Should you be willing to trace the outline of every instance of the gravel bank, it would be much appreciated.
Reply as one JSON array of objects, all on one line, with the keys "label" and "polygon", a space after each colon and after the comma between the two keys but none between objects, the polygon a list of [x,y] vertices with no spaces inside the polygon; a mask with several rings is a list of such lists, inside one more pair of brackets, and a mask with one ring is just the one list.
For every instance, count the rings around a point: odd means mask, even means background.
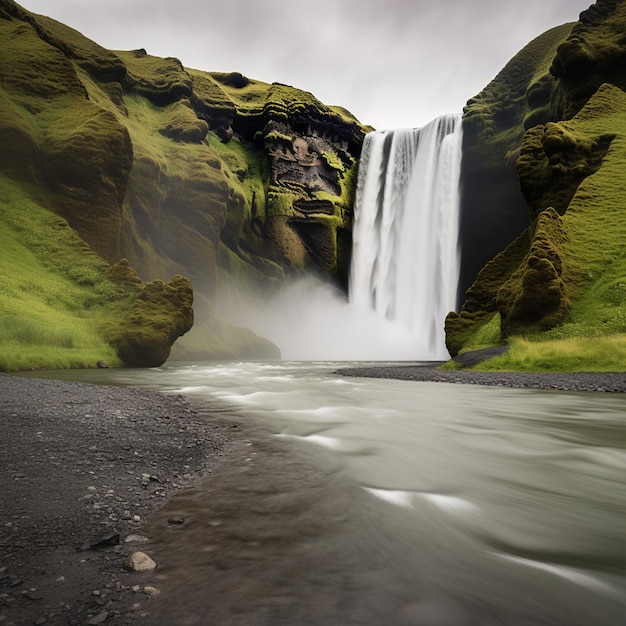
[{"label": "gravel bank", "polygon": [[123,556],[141,547],[124,541],[128,535],[139,534],[146,517],[161,506],[170,495],[199,481],[220,459],[229,447],[221,425],[196,413],[182,396],[159,394],[132,389],[0,375],[0,516],[0,625],[25,624],[97,624],[112,621],[117,624],[137,623],[141,618],[150,593],[138,586],[137,575],[121,571]]},{"label": "gravel bank", "polygon": [[568,391],[626,392],[626,372],[584,373],[532,373],[482,372],[466,370],[446,371],[437,369],[437,364],[429,365],[409,365],[337,369],[337,375],[357,377],[383,378],[430,382],[439,382],[522,388],[551,389]]}]

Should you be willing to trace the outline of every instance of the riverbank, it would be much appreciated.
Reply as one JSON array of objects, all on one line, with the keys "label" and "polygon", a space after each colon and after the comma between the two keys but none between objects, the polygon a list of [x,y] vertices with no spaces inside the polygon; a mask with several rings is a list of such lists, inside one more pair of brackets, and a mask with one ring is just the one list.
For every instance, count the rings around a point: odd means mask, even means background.
[{"label": "riverbank", "polygon": [[427,382],[436,382],[519,388],[547,389],[567,391],[606,392],[626,393],[626,372],[543,373],[511,372],[484,372],[468,370],[437,370],[438,363],[425,365],[421,364],[410,365],[376,366],[337,369],[335,373],[342,376],[394,379]]},{"label": "riverbank", "polygon": [[141,538],[126,542],[127,537],[140,534],[146,519],[172,495],[197,483],[217,466],[230,448],[225,433],[233,424],[220,423],[219,416],[210,420],[196,413],[186,398],[134,389],[0,375],[0,478],[2,485],[0,492],[0,622],[3,626],[27,624],[97,624],[114,619],[116,624],[133,624],[147,614],[146,607],[154,591],[139,574],[123,572],[121,564],[130,551],[141,550]]}]

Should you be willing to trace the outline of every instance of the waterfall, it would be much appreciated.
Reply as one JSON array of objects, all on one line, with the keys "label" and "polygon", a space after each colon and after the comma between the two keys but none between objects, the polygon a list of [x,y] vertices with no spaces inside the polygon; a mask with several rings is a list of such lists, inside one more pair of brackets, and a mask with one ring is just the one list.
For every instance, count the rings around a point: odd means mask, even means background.
[{"label": "waterfall", "polygon": [[455,309],[459,268],[458,232],[459,212],[459,186],[462,132],[460,115],[449,115],[438,118],[423,128],[375,132],[366,135],[361,156],[356,196],[350,288],[350,302],[356,306],[370,308],[405,328],[425,346],[426,353],[415,358],[438,360],[449,358],[445,346],[444,321],[448,312]]}]

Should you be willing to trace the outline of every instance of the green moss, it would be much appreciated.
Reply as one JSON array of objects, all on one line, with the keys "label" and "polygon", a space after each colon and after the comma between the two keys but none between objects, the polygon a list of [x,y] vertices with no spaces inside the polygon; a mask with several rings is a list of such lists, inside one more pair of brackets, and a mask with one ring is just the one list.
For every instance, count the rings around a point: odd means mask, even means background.
[{"label": "green moss", "polygon": [[593,94],[605,83],[613,84],[623,90],[626,89],[626,74],[624,62],[626,58],[623,35],[626,22],[626,7],[620,2],[601,2],[581,14],[581,20],[574,28],[570,36],[559,47],[551,68],[551,73],[558,78],[558,88],[555,99],[561,119],[569,119],[579,112]]},{"label": "green moss", "polygon": [[38,15],[34,23],[38,29],[40,37],[61,51],[96,80],[104,82],[122,82],[126,74],[126,67],[122,60],[114,53],[104,48],[87,38],[77,31],[48,17]]},{"label": "green moss", "polygon": [[500,289],[512,274],[519,266],[529,251],[529,234],[525,232],[517,238],[503,251],[483,267],[476,280],[465,294],[465,301],[459,314],[453,312],[449,313],[445,321],[446,346],[452,357],[461,352],[483,325],[490,323],[497,311],[497,296]]},{"label": "green moss", "polygon": [[72,64],[61,51],[41,39],[33,25],[17,20],[12,21],[1,19],[0,24],[0,43],[3,53],[0,57],[0,84],[15,103],[33,114],[43,111],[56,99],[67,97],[85,100],[86,93],[76,74]]},{"label": "green moss", "polygon": [[597,135],[586,133],[579,123],[572,121],[537,126],[526,133],[522,142],[520,156],[517,163],[521,189],[530,207],[532,220],[541,212],[550,207],[556,209],[561,215],[565,213],[580,183],[599,168],[614,137],[612,133]]},{"label": "green moss", "polygon": [[290,146],[293,144],[293,139],[291,136],[281,133],[277,130],[273,130],[265,135],[265,139],[271,141],[281,141]]},{"label": "green moss", "polygon": [[536,107],[545,105],[546,94],[550,95],[554,83],[549,74],[549,70],[559,45],[566,39],[571,32],[574,24],[565,24],[548,31],[531,42],[518,53],[480,94],[469,100],[464,111],[464,129],[471,139],[470,143],[482,143],[488,140],[492,146],[503,143],[504,153],[517,147],[525,129],[524,120]]},{"label": "green moss", "polygon": [[158,130],[164,135],[176,141],[181,141],[193,143],[198,143],[202,142],[208,133],[209,127],[206,121],[199,119],[191,107],[189,101],[185,100],[181,100],[170,106],[168,111],[163,115],[166,119],[166,125]]},{"label": "green moss", "polygon": [[527,254],[509,280],[504,283],[498,291],[496,299],[501,318],[502,335],[506,336],[525,333],[536,329],[547,330],[561,323],[568,313],[571,303],[567,287],[562,277],[568,273],[563,267],[563,248],[567,239],[563,229],[563,221],[554,209],[546,209],[539,216],[533,228],[531,245]]},{"label": "green moss", "polygon": [[[612,140],[594,166],[591,174],[583,178],[573,192],[562,217],[557,219],[556,214],[542,213],[543,226],[539,226],[530,249],[507,284],[498,288],[498,303],[503,314],[503,328],[506,334],[517,333],[532,334],[538,329],[549,329],[561,322],[566,322],[545,334],[546,339],[566,342],[576,339],[571,345],[584,345],[584,338],[607,336],[626,332],[626,302],[624,286],[626,282],[626,223],[623,218],[626,196],[621,180],[626,149],[626,94],[616,87],[604,85],[574,119],[563,125],[554,142],[549,138],[538,145],[546,145],[549,153],[554,145],[598,145],[604,137],[610,136]],[[529,267],[529,259],[540,259],[551,276],[545,276],[539,271],[543,266],[534,269]],[[521,324],[510,319],[516,298],[521,298],[517,313],[522,316]],[[498,363],[508,363],[507,367],[513,367],[513,361],[495,361],[489,367],[496,367]],[[551,293],[556,297],[551,308],[545,296]],[[530,272],[537,279],[522,287]],[[484,288],[486,281],[480,279],[472,289]],[[476,305],[477,310],[484,310],[489,306],[483,302]],[[526,355],[526,367],[530,367],[532,359]],[[533,131],[545,136],[542,128]],[[548,159],[545,152],[537,160]],[[547,194],[551,193],[551,185],[547,183]],[[473,300],[467,299],[465,309]],[[538,201],[543,197],[537,192]],[[469,317],[463,311],[461,317]],[[468,341],[467,335],[461,345]]]},{"label": "green moss", "polygon": [[197,143],[174,141],[158,132],[170,122],[171,110],[177,106],[162,107],[135,95],[124,98],[128,111],[127,125],[133,144],[134,159],[123,207],[121,249],[144,280],[155,280],[160,276],[181,273],[187,274],[198,289],[214,289],[215,253],[220,231],[225,222],[231,187],[218,153],[207,142]]},{"label": "green moss", "polygon": [[[626,277],[625,251],[626,223],[623,218],[626,196],[621,182],[626,151],[626,74],[623,62],[626,57],[626,48],[620,35],[626,26],[626,7],[620,3],[606,3],[601,7],[592,7],[581,15],[581,20],[559,44],[547,76],[545,63],[535,66],[525,96],[524,126],[530,127],[521,144],[517,164],[521,189],[530,207],[531,220],[545,221],[529,241],[522,259],[511,249],[499,255],[504,281],[499,281],[489,264],[470,289],[460,315],[449,316],[449,342],[454,350],[464,350],[491,316],[495,293],[504,336],[520,333],[528,337],[531,348],[524,347],[524,357],[503,357],[484,367],[577,369],[586,365],[593,368],[600,357],[586,346],[589,337],[606,337],[626,332],[626,310],[622,295]],[[487,149],[498,140],[498,115],[493,111],[500,106],[493,97],[511,78],[504,75],[467,107],[469,136]],[[580,358],[570,355],[558,366],[558,358],[550,355],[551,365],[544,364],[540,352],[547,348],[544,339],[554,341],[558,353],[573,345],[582,351]],[[509,128],[509,141],[515,142],[514,125],[509,119],[502,132]],[[514,142],[502,159],[510,162],[516,153]],[[559,228],[548,228],[544,218],[551,213],[550,222]],[[553,45],[563,33],[554,31]]]},{"label": "green moss", "polygon": [[[92,250],[114,266],[104,277],[76,259],[65,279],[91,294],[75,301],[101,311],[98,334],[104,326],[129,363],[133,361],[131,339],[121,339],[120,319],[125,319],[144,345],[152,342],[151,330],[138,331],[142,320],[151,325],[147,311],[137,311],[136,322],[130,323],[129,307],[140,307],[137,295],[144,282],[182,273],[191,277],[195,289],[209,299],[214,296],[218,271],[226,283],[256,284],[261,290],[281,279],[289,270],[339,266],[338,233],[349,226],[356,160],[364,129],[346,111],[324,105],[309,93],[288,86],[251,80],[237,73],[213,75],[185,68],[176,58],[160,59],[141,51],[109,52],[56,21],[33,15],[10,3],[5,3],[14,19],[0,19],[0,43],[5,52],[0,59],[0,172],[26,185],[39,206],[59,213]],[[287,159],[295,174],[286,181],[275,179],[269,144],[276,142],[306,144],[321,174],[312,185],[306,180],[308,163]],[[272,133],[271,124],[285,122],[285,128]],[[305,219],[294,205],[305,201]],[[68,344],[64,330],[55,341]]]},{"label": "green moss", "polygon": [[173,103],[183,98],[189,98],[192,94],[192,79],[178,59],[172,57],[162,58],[149,55],[142,50],[134,51],[120,51],[116,52],[127,68],[127,73],[124,80],[126,87],[133,92],[146,98],[157,105],[165,105]]},{"label": "green moss", "polygon": [[492,347],[502,343],[501,320],[499,313],[487,315],[482,321],[482,325],[478,326],[473,334],[464,342],[463,347],[458,353],[461,354],[471,351]]},{"label": "green moss", "polygon": [[154,281],[147,284],[134,300],[128,316],[124,319],[111,323],[106,329],[107,340],[115,347],[120,358],[125,365],[131,367],[157,367],[163,364],[169,356],[171,347],[175,340],[190,330],[193,324],[193,290],[190,282],[178,274],[167,284],[162,281]]}]

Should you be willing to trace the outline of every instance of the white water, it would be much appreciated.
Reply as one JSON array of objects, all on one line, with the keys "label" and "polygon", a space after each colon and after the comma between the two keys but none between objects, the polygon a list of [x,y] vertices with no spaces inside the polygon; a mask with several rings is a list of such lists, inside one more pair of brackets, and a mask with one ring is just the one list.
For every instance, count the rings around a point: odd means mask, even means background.
[{"label": "white water", "polygon": [[361,159],[355,211],[354,242],[349,301],[336,289],[309,276],[284,285],[276,296],[265,302],[239,294],[220,294],[217,311],[230,323],[246,327],[274,342],[286,360],[383,361],[445,360],[449,359],[444,340],[444,319],[455,306],[459,260],[458,249],[458,187],[461,151],[461,116],[444,116],[420,130],[401,130],[369,133],[366,137]]},{"label": "white water", "polygon": [[459,266],[458,233],[459,207],[459,185],[462,129],[460,116],[448,115],[435,120],[422,129],[413,130],[405,129],[371,133],[366,136],[362,154],[357,190],[353,236],[353,256],[350,281],[350,302],[358,307],[371,308],[388,319],[397,322],[425,347],[424,353],[415,355],[415,359],[436,360],[449,358],[445,346],[444,321],[447,313],[455,309]]}]

